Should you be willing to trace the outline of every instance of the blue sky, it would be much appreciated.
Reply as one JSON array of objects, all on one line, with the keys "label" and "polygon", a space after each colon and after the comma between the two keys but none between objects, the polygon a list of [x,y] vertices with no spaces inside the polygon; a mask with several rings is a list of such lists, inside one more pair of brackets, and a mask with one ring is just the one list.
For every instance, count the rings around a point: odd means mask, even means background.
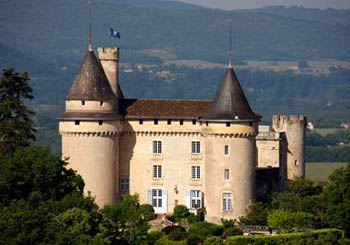
[{"label": "blue sky", "polygon": [[241,9],[258,8],[266,6],[274,5],[278,5],[293,6],[293,5],[302,6],[310,8],[318,8],[322,9],[329,8],[334,8],[341,9],[343,8],[350,9],[350,0],[176,0],[179,1],[213,8],[230,9]]}]

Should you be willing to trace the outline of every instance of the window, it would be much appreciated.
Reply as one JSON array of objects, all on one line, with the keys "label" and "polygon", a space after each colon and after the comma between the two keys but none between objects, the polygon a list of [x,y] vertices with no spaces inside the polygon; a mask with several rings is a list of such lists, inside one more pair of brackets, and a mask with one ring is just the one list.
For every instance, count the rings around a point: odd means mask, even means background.
[{"label": "window", "polygon": [[194,118],[192,121],[193,126],[194,125],[196,125],[196,120]]},{"label": "window", "polygon": [[80,121],[79,120],[75,120],[75,125],[80,125]]},{"label": "window", "polygon": [[139,122],[140,125],[144,124],[143,123],[143,119],[140,119]]},{"label": "window", "polygon": [[129,192],[129,178],[127,177],[123,178],[121,178],[120,183],[120,190],[123,192]]},{"label": "window", "polygon": [[191,170],[192,179],[200,179],[201,174],[200,173],[200,166],[193,166],[192,165]]},{"label": "window", "polygon": [[228,156],[230,152],[229,151],[229,145],[225,145],[224,148],[224,153],[227,157]]},{"label": "window", "polygon": [[229,169],[224,169],[224,178],[225,180],[229,180],[230,178],[230,173]]},{"label": "window", "polygon": [[222,202],[223,206],[222,204],[223,211],[231,211],[232,209],[232,194],[230,193],[223,193],[222,200]]},{"label": "window", "polygon": [[162,166],[160,165],[153,165],[153,178],[162,178]]},{"label": "window", "polygon": [[103,103],[105,102],[101,101],[100,102],[100,106],[103,106]]},{"label": "window", "polygon": [[160,141],[153,141],[153,153],[156,154],[161,154],[162,152],[162,142]]},{"label": "window", "polygon": [[192,154],[199,154],[200,152],[200,141],[192,141]]},{"label": "window", "polygon": [[99,125],[103,125],[103,121],[101,120],[99,120],[98,123]]},{"label": "window", "polygon": [[155,119],[154,121],[154,125],[158,125],[158,119]]},{"label": "window", "polygon": [[171,125],[171,119],[168,119],[167,122],[168,125]]},{"label": "window", "polygon": [[162,206],[162,189],[152,189],[152,206],[155,207],[161,208]]},{"label": "window", "polygon": [[183,120],[181,120],[179,121],[180,125],[183,125]]},{"label": "window", "polygon": [[193,209],[197,209],[201,208],[201,202],[202,204],[201,195],[201,191],[199,190],[191,190],[190,193],[190,208]]},{"label": "window", "polygon": [[85,106],[85,101],[83,99],[81,102],[82,106]]},{"label": "window", "polygon": [[230,122],[226,122],[226,127],[230,127],[231,125],[231,123]]}]

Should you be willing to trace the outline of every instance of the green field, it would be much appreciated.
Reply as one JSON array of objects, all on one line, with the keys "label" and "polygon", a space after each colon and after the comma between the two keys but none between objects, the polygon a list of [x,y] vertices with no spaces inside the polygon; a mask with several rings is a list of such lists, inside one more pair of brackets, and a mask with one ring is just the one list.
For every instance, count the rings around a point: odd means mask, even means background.
[{"label": "green field", "polygon": [[336,128],[319,128],[315,129],[315,132],[323,136],[327,136],[325,135],[336,133],[334,132],[338,129]]},{"label": "green field", "polygon": [[339,162],[314,162],[310,163],[306,163],[306,178],[323,181],[327,180],[328,177],[335,169],[346,166],[349,163]]}]

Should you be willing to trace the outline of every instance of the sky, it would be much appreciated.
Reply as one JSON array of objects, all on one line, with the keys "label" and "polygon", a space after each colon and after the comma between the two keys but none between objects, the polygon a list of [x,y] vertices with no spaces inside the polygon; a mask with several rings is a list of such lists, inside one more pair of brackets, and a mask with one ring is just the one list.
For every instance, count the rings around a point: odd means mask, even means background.
[{"label": "sky", "polygon": [[316,8],[323,9],[327,8],[346,9],[350,9],[350,0],[176,0],[179,1],[199,5],[212,8],[217,8],[229,10],[230,9],[242,9],[259,8],[267,6],[276,5],[295,6],[295,5],[299,6],[303,6],[309,8]]}]

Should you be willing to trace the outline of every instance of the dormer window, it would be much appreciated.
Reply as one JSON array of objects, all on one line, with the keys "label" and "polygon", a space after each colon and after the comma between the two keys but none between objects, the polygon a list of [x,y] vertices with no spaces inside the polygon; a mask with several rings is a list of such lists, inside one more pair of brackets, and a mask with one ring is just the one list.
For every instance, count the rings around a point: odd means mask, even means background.
[{"label": "dormer window", "polygon": [[82,100],[81,103],[82,106],[85,106],[85,100]]}]

